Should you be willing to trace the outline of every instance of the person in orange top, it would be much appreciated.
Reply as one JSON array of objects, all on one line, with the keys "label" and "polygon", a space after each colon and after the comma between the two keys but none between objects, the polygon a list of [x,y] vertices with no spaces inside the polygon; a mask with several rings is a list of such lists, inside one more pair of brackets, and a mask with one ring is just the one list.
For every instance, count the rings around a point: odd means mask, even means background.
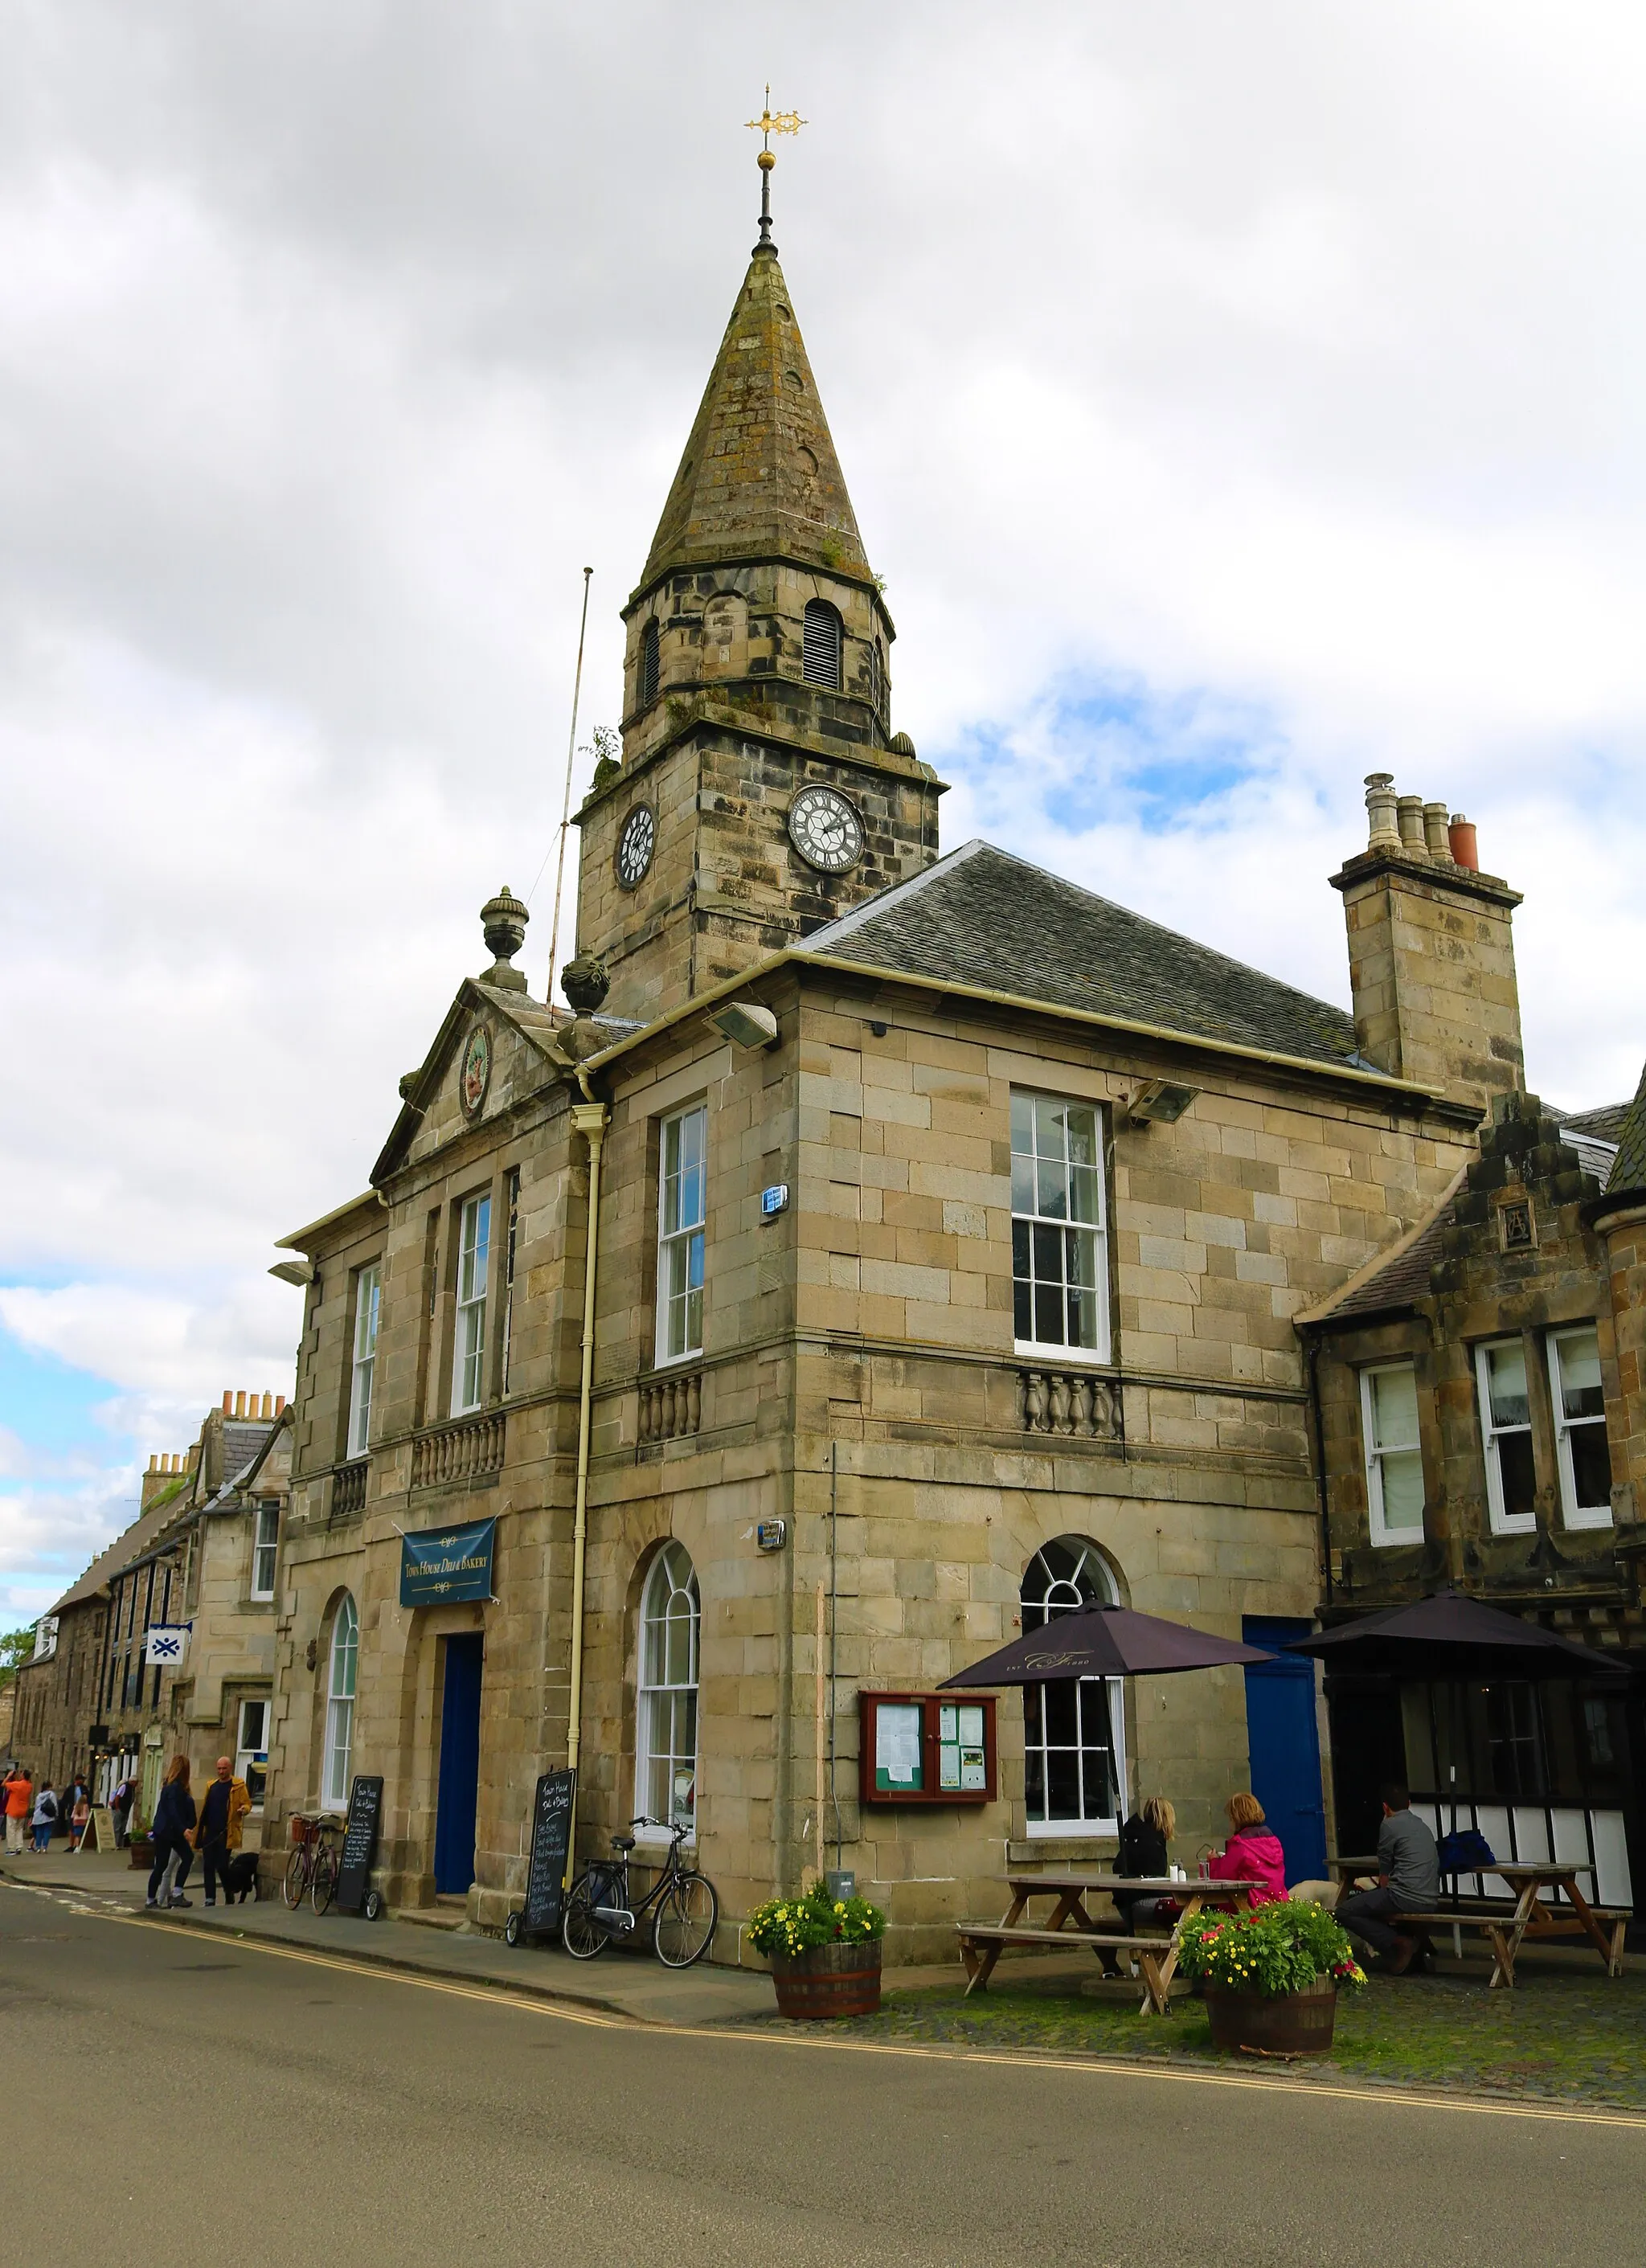
[{"label": "person in orange top", "polygon": [[10,1854],[21,1854],[25,1848],[25,1839],[33,1807],[33,1784],[26,1766],[17,1764],[4,1784],[5,1848]]}]

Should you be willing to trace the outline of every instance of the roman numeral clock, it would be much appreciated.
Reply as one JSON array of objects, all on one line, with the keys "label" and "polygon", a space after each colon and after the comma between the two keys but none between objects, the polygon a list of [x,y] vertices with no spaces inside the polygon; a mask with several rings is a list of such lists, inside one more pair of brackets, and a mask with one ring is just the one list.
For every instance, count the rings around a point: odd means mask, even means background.
[{"label": "roman numeral clock", "polygon": [[847,871],[860,860],[864,848],[864,828],[858,812],[846,798],[831,787],[814,784],[802,789],[793,800],[788,817],[788,832],[796,850],[813,868],[835,874]]}]

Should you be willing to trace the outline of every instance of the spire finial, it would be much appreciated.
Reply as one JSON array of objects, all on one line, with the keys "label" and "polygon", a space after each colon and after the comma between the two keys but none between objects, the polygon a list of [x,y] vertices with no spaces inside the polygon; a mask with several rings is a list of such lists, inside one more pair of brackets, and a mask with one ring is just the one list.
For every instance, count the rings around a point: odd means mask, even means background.
[{"label": "spire finial", "polygon": [[749,129],[763,132],[763,148],[757,159],[762,173],[762,197],[758,240],[754,251],[775,248],[771,236],[770,179],[777,159],[770,146],[771,134],[796,134],[806,122],[796,112],[772,114],[770,109],[770,84],[764,89],[764,100],[761,118],[745,122]]}]

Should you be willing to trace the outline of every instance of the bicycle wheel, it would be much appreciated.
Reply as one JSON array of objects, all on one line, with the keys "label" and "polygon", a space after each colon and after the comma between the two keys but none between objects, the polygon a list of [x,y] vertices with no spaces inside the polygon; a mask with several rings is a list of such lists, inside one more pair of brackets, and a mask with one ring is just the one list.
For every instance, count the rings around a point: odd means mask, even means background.
[{"label": "bicycle wheel", "polygon": [[712,1883],[698,1873],[683,1873],[671,1883],[661,1901],[654,1926],[654,1948],[661,1962],[672,1968],[683,1969],[699,1960],[711,1947],[718,1918],[718,1900]]},{"label": "bicycle wheel", "polygon": [[311,1896],[313,1909],[316,1916],[322,1916],[331,1905],[336,1885],[336,1859],[330,1845],[321,1842],[315,1852]]},{"label": "bicycle wheel", "polygon": [[594,1908],[598,1896],[597,1886],[587,1871],[573,1885],[565,1902],[561,1932],[564,1948],[574,1959],[589,1960],[600,1954],[609,1941],[609,1932],[594,1918]]},{"label": "bicycle wheel", "polygon": [[300,1905],[307,1885],[305,1864],[305,1848],[298,1845],[291,1852],[282,1887],[283,1900],[288,1908],[294,1910]]}]

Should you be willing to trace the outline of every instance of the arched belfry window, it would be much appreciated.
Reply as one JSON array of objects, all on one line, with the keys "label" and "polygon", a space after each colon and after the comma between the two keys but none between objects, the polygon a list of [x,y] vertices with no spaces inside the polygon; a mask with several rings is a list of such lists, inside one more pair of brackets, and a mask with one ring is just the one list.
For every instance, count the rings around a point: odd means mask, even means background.
[{"label": "arched belfry window", "polygon": [[328,1699],[324,1744],[321,1803],[328,1809],[345,1809],[349,1801],[358,1645],[358,1617],[353,1597],[345,1591],[335,1612],[328,1656]]},{"label": "arched belfry window", "polygon": [[[1123,1690],[1121,1682],[1081,1677],[1024,1686],[1026,1822],[1030,1836],[1096,1834],[1116,1831],[1124,1808]],[[1022,1625],[1026,1633],[1062,1615],[1118,1602],[1112,1575],[1094,1543],[1079,1535],[1064,1535],[1045,1543],[1029,1563],[1021,1585]]]},{"label": "arched belfry window", "polygon": [[883,720],[885,712],[886,682],[886,669],[884,650],[877,637],[871,643],[869,651],[871,701],[875,715]]},{"label": "arched belfry window", "polygon": [[638,706],[645,707],[653,702],[658,695],[661,672],[659,626],[653,617],[645,623],[641,635],[638,669]]},{"label": "arched belfry window", "polygon": [[677,1540],[666,1544],[649,1570],[642,1596],[640,1620],[635,1797],[636,1813],[694,1830],[700,1605],[698,1582],[690,1555]]},{"label": "arched belfry window", "polygon": [[842,627],[839,614],[828,601],[814,599],[806,604],[803,625],[803,678],[808,682],[838,691],[842,683]]}]

